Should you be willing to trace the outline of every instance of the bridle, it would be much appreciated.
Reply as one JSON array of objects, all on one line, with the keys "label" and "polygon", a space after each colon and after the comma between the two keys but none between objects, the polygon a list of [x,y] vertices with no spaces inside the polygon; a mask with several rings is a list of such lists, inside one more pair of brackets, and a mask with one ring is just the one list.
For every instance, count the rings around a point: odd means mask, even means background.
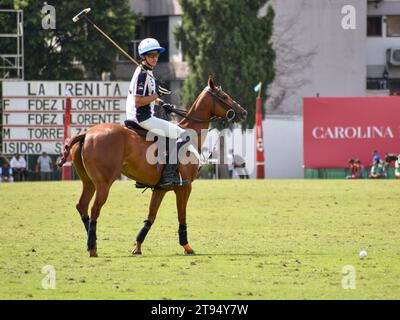
[{"label": "bridle", "polygon": [[[210,119],[204,120],[194,118],[188,115],[186,110],[179,109],[175,107],[170,111],[182,117],[195,122],[199,123],[212,122],[216,122],[220,124],[225,124],[230,123],[234,120],[236,116],[236,112],[233,107],[226,102],[224,98],[220,96],[221,87],[217,87],[216,93],[211,87],[207,86],[203,91],[209,93],[213,98],[213,112],[215,115],[216,101],[217,100],[225,107],[226,113],[224,117],[212,116]],[[234,104],[238,104],[234,101],[233,102]]]},{"label": "bridle", "polygon": [[[169,111],[176,114],[182,117],[194,122],[201,123],[212,122],[217,123],[217,126],[226,127],[234,120],[236,116],[236,112],[233,106],[227,103],[226,96],[222,97],[220,94],[222,90],[221,87],[217,87],[215,91],[211,87],[207,86],[203,91],[209,94],[213,97],[213,112],[215,115],[216,103],[216,99],[222,104],[226,111],[225,117],[221,117],[213,116],[209,119],[205,120],[196,119],[188,115],[186,110],[178,109],[174,104],[172,110]],[[206,162],[210,158],[216,146],[222,135],[222,131],[218,133],[218,138],[213,148],[210,152],[208,156],[205,160]],[[239,106],[234,100],[233,105]],[[209,129],[209,131],[216,129],[216,127]],[[202,166],[200,165],[199,172]]]},{"label": "bridle", "polygon": [[[224,98],[220,96],[220,92],[222,91],[221,87],[217,87],[216,93],[214,90],[213,90],[208,86],[203,90],[208,93],[215,98],[214,100],[213,98],[213,112],[215,115],[215,111],[216,105],[215,100],[216,99],[224,105],[226,112],[225,117],[221,118],[218,118],[222,121],[226,121],[229,123],[233,121],[233,120],[236,116],[236,112],[233,107],[226,102]],[[234,100],[233,103],[237,105],[237,104]]]}]

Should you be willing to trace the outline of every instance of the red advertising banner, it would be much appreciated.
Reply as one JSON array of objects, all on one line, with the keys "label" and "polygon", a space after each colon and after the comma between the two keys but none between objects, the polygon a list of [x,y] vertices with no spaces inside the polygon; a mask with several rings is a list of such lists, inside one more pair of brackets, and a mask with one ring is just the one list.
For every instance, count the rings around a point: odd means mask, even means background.
[{"label": "red advertising banner", "polygon": [[392,97],[356,97],[324,98],[304,98],[303,109],[303,142],[304,164],[305,168],[347,168],[349,159],[360,159],[365,166],[369,166],[372,162],[372,151],[377,150],[382,159],[386,153],[393,153],[400,154],[400,97],[390,96]]}]

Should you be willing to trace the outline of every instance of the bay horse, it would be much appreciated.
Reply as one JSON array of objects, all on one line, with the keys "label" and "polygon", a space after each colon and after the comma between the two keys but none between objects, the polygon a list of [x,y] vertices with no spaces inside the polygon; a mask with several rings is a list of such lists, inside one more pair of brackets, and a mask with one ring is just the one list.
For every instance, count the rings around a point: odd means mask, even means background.
[{"label": "bay horse", "polygon": [[[150,164],[145,157],[146,151],[153,143],[140,136],[135,132],[119,124],[99,124],[82,133],[75,136],[64,146],[64,155],[57,165],[62,167],[70,153],[75,168],[83,184],[83,190],[76,207],[84,224],[87,234],[87,248],[90,257],[97,257],[96,227],[100,212],[107,199],[111,185],[122,174],[133,180],[149,186],[155,186],[161,177],[163,165]],[[211,119],[216,117],[237,122],[243,121],[247,117],[247,112],[219,87],[215,86],[213,79],[209,77],[207,86],[199,95],[183,119],[178,123],[182,128],[195,130],[198,134],[195,143],[199,154],[206,135],[201,133],[207,132]],[[169,189],[153,188],[147,220],[137,236],[135,246],[131,254],[142,254],[141,246],[151,226],[154,222],[159,208],[166,192],[173,190],[176,195],[176,201],[179,225],[179,241],[184,250],[184,254],[195,254],[187,239],[186,208],[192,188],[192,182],[196,179],[199,167],[199,163],[179,164],[179,171],[183,179],[187,180],[188,184],[184,186],[174,186]],[[88,211],[89,203],[96,192],[95,199],[92,206],[89,219]]]}]

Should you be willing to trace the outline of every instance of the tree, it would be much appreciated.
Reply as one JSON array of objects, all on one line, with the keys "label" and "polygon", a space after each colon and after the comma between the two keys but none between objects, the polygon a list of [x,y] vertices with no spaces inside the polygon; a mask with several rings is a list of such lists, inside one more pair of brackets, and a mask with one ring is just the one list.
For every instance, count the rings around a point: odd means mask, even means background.
[{"label": "tree", "polygon": [[256,94],[252,88],[261,80],[264,88],[274,80],[274,68],[275,54],[270,41],[273,30],[274,10],[269,5],[266,16],[261,17],[257,14],[267,1],[263,0],[221,0],[217,1],[209,0],[179,0],[183,12],[182,25],[176,29],[175,36],[181,44],[184,56],[188,63],[191,71],[182,88],[182,101],[184,105],[189,105],[204,86],[208,75],[213,75],[217,83],[221,84],[224,90],[248,110],[249,114],[244,127],[253,127],[255,120],[255,102]]},{"label": "tree", "polygon": [[[135,27],[140,18],[130,9],[128,0],[98,0],[93,7],[93,1],[81,0],[62,1],[58,0],[47,3],[54,6],[55,10],[55,29],[49,28],[43,28],[42,21],[48,26],[50,10],[42,13],[42,8],[47,4],[43,1],[33,0],[14,0],[14,9],[24,9],[24,29],[25,79],[30,80],[80,80],[85,76],[94,79],[99,79],[102,72],[113,72],[117,52],[108,41],[91,26],[84,21],[74,23],[71,18],[85,8],[92,6],[91,18],[109,35],[118,43],[123,45],[133,38]],[[2,2],[9,4],[9,0],[0,0],[0,6],[3,7]]]}]

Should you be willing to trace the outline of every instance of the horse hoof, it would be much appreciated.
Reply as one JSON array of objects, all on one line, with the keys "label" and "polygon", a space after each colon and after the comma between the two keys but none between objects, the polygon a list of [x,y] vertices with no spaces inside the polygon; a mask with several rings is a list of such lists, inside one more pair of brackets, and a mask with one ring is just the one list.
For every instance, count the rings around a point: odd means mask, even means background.
[{"label": "horse hoof", "polygon": [[183,246],[184,250],[184,254],[190,255],[194,255],[195,253],[193,249],[191,248],[189,244],[187,244]]},{"label": "horse hoof", "polygon": [[135,248],[135,249],[132,250],[131,254],[134,255],[142,255],[142,252],[139,250]]},{"label": "horse hoof", "polygon": [[184,253],[186,255],[195,255],[195,253],[193,249],[189,249],[189,250],[186,251],[185,249]]},{"label": "horse hoof", "polygon": [[97,252],[96,250],[89,250],[89,256],[92,257],[98,257]]}]

